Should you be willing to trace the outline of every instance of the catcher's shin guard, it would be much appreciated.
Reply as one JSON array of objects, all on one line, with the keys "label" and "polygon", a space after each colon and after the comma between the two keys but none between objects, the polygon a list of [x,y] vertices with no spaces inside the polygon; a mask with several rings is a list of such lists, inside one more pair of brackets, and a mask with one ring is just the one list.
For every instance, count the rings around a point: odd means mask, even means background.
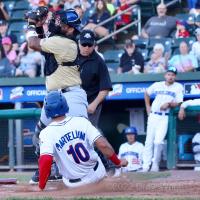
[{"label": "catcher's shin guard", "polygon": [[46,127],[41,121],[40,119],[35,128],[35,134],[33,136],[33,144],[35,147],[35,153],[38,158],[40,154],[39,141],[39,136],[41,131]]}]

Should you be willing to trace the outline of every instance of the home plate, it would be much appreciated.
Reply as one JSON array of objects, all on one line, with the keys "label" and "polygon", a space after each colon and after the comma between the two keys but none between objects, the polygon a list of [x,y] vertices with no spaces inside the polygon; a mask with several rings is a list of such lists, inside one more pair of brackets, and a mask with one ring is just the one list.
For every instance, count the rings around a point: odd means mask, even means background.
[{"label": "home plate", "polygon": [[0,178],[0,184],[17,184],[17,178]]}]

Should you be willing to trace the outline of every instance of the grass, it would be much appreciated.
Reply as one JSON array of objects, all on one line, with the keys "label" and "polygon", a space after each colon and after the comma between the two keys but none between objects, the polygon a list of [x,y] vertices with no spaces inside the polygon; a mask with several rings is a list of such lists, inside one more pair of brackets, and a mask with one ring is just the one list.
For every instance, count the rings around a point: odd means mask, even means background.
[{"label": "grass", "polygon": [[0,172],[0,178],[17,178],[18,182],[21,183],[28,183],[34,172]]},{"label": "grass", "polygon": [[162,178],[166,178],[171,176],[171,173],[169,172],[161,172],[157,173],[153,172],[148,172],[150,173],[128,173],[127,178],[132,181],[142,181],[155,179]]},{"label": "grass", "polygon": [[[176,197],[171,198],[167,198],[155,197],[156,198],[148,197],[150,198],[146,197],[112,197],[114,198],[106,197],[97,197],[95,198],[74,198],[71,200],[197,200],[197,198],[187,198],[189,197],[181,198]],[[52,198],[8,198],[5,200],[55,200]]]}]

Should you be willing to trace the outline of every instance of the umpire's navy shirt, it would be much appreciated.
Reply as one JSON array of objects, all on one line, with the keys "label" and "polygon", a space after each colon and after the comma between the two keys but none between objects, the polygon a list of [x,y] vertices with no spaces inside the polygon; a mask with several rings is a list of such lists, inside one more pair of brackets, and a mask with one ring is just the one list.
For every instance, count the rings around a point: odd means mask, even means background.
[{"label": "umpire's navy shirt", "polygon": [[88,103],[90,103],[97,97],[99,92],[103,90],[112,90],[112,86],[108,70],[104,60],[101,57],[98,53],[94,50],[92,54],[87,57],[85,56],[81,56],[80,54],[79,59],[80,71],[81,71],[80,75],[82,80],[82,86],[85,91],[86,90]]}]

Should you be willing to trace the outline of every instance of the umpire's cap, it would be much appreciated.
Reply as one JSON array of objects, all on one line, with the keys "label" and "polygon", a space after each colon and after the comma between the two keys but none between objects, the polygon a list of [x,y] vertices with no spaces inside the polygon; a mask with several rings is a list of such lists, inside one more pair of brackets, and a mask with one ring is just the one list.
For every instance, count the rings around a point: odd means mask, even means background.
[{"label": "umpire's cap", "polygon": [[175,67],[171,66],[170,65],[167,69],[167,72],[171,72],[175,74],[176,76],[177,72],[177,69]]},{"label": "umpire's cap", "polygon": [[83,44],[89,44],[94,45],[95,43],[95,33],[91,30],[85,30],[87,29],[83,30],[80,34],[80,42],[81,46]]},{"label": "umpire's cap", "polygon": [[125,135],[129,134],[133,134],[133,135],[137,136],[137,131],[136,127],[128,127],[124,129],[124,133]]},{"label": "umpire's cap", "polygon": [[69,108],[67,102],[65,98],[62,94],[61,92],[57,91],[50,91],[45,98],[44,103],[44,109],[47,117],[49,118],[53,118],[61,116],[64,116],[67,112],[68,114]]},{"label": "umpire's cap", "polygon": [[59,15],[60,19],[61,22],[72,27],[79,32],[80,32],[80,29],[81,21],[79,17],[79,16],[74,9],[69,9],[65,10],[64,12],[64,10],[56,12],[56,15]]}]

